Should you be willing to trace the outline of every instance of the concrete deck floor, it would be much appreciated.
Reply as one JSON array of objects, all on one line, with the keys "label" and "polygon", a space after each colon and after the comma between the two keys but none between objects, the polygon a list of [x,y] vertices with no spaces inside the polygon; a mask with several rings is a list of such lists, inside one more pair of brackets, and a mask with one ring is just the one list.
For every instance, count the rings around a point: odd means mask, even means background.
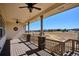
[{"label": "concrete deck floor", "polygon": [[[33,44],[33,43],[20,40],[21,39],[15,39],[11,40],[9,42],[9,39],[5,45],[6,48],[3,48],[3,50],[1,54],[3,56],[52,56],[46,49],[44,50],[39,50],[38,47]],[[7,46],[6,47],[6,45],[7,45]]]}]

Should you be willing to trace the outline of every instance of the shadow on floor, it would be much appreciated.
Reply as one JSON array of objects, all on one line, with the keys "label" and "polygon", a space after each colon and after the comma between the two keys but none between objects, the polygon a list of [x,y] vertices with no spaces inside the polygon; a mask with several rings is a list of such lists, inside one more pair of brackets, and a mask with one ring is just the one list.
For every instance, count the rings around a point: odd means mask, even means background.
[{"label": "shadow on floor", "polygon": [[36,53],[39,57],[40,55],[36,52],[40,51],[41,51],[41,50],[37,48],[37,49],[27,51],[26,54],[28,55],[32,55],[30,54]]},{"label": "shadow on floor", "polygon": [[10,40],[6,40],[5,44],[1,53],[0,56],[10,56]]},{"label": "shadow on floor", "polygon": [[41,56],[36,52],[40,51],[37,47],[37,49],[32,49],[34,50],[25,51],[27,52],[18,56],[22,56],[27,54],[28,56],[34,53],[38,56]]}]

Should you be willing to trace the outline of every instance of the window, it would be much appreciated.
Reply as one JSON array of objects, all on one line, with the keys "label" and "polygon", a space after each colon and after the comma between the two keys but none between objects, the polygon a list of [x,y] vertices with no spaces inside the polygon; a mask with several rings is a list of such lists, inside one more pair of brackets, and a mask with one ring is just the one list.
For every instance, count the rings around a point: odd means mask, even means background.
[{"label": "window", "polygon": [[0,39],[2,36],[2,29],[0,29]]},{"label": "window", "polygon": [[0,16],[0,39],[5,35],[5,31],[3,19],[1,15]]}]

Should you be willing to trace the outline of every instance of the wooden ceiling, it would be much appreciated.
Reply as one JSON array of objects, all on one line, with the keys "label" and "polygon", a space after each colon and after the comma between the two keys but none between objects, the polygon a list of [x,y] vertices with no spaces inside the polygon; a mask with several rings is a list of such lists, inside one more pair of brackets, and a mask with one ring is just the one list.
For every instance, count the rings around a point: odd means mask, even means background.
[{"label": "wooden ceiling", "polygon": [[21,21],[22,24],[26,24],[28,21],[32,22],[33,21],[37,21],[35,20],[39,19],[40,14],[41,15],[44,15],[44,17],[48,17],[48,16],[56,14],[64,11],[75,7],[79,6],[79,4],[77,3],[65,3],[67,4],[63,3],[39,3],[34,6],[41,8],[43,10],[39,11],[35,9],[34,8],[32,13],[31,14],[27,8],[21,9],[18,7],[23,6],[27,6],[23,3],[1,3],[0,6],[0,13],[1,13],[3,17],[6,22],[15,22],[16,20],[14,19],[18,19],[20,23]]}]

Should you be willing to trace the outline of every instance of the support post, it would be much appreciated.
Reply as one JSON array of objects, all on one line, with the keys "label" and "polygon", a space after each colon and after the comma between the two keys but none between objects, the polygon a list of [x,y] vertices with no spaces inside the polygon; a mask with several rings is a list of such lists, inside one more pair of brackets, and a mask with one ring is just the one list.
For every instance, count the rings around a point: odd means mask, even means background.
[{"label": "support post", "polygon": [[28,22],[28,32],[26,40],[28,42],[30,42],[30,38],[32,36],[28,33],[30,32],[29,27],[30,22]]},{"label": "support post", "polygon": [[61,43],[61,56],[63,56],[63,54],[65,51],[65,42],[61,42],[60,45]]},{"label": "support post", "polygon": [[29,26],[30,22],[28,22],[28,35],[29,33]]},{"label": "support post", "polygon": [[38,47],[41,51],[42,50],[45,48],[45,39],[43,29],[43,15],[40,16],[41,20],[39,21],[41,21],[41,25],[39,26],[41,26],[40,35],[38,38]]},{"label": "support post", "polygon": [[43,16],[44,15],[40,16],[41,20],[41,25],[40,36],[43,36]]},{"label": "support post", "polygon": [[74,54],[75,46],[75,42],[76,41],[72,40],[72,51]]}]

